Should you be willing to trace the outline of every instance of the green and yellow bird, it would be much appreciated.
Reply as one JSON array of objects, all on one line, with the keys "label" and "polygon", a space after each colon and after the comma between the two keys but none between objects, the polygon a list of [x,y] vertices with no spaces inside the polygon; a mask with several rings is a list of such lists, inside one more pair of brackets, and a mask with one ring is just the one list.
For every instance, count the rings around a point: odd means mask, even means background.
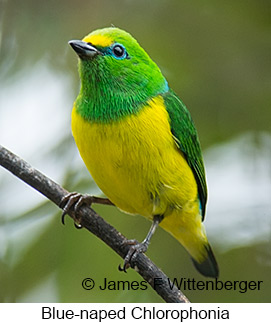
[{"label": "green and yellow bird", "polygon": [[179,241],[190,254],[197,269],[205,276],[218,277],[218,266],[208,241],[202,221],[205,215],[207,192],[204,167],[200,145],[196,129],[187,108],[169,86],[159,68],[130,34],[118,28],[111,27],[94,31],[81,40],[73,40],[69,42],[79,57],[79,72],[81,80],[81,88],[72,110],[72,132],[82,158],[96,183],[113,204],[123,211],[132,214],[140,214],[153,221],[152,226],[145,240],[141,243],[133,246],[125,259],[124,270],[129,267],[129,262],[134,253],[146,251],[152,235],[159,224]]}]

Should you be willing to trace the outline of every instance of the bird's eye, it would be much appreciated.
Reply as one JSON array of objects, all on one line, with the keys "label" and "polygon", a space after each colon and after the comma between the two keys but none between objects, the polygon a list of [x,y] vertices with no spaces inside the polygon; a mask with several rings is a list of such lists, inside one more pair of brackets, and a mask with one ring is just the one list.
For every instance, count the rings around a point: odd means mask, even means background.
[{"label": "bird's eye", "polygon": [[112,52],[115,58],[119,59],[123,59],[127,57],[127,53],[125,49],[122,45],[118,44],[115,44],[112,49]]}]

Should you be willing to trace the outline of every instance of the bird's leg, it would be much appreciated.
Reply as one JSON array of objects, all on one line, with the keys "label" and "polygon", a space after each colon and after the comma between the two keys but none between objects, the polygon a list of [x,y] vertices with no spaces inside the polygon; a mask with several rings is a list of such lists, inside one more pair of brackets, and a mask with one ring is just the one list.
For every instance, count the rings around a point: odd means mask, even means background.
[{"label": "bird's leg", "polygon": [[[109,200],[110,199],[97,197],[86,194],[81,194],[76,192],[72,192],[72,193],[67,194],[61,201],[59,205],[63,210],[62,216],[61,219],[63,224],[65,224],[64,219],[65,221],[65,215],[73,208],[74,212],[78,211],[81,205],[85,204],[90,206],[94,203],[98,204],[111,205],[115,205]],[[75,224],[76,228],[81,228],[80,224]]]},{"label": "bird's leg", "polygon": [[124,243],[131,246],[125,258],[124,259],[124,264],[122,268],[120,264],[119,266],[119,270],[122,271],[126,272],[126,271],[130,266],[130,261],[140,253],[145,253],[147,250],[150,243],[151,238],[153,235],[156,229],[163,218],[163,216],[159,215],[155,215],[150,229],[145,239],[140,243],[137,242],[137,240],[128,240]]}]

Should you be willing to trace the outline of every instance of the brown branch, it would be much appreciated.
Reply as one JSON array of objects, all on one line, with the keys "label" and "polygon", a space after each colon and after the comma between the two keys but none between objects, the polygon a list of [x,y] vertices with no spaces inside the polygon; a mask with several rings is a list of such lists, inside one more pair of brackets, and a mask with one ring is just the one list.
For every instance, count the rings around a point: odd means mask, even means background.
[{"label": "brown branch", "polygon": [[[34,168],[29,164],[0,145],[0,165],[7,169],[16,176],[32,187],[37,190],[58,206],[60,205],[61,201],[69,192]],[[177,288],[169,279],[145,254],[138,254],[131,262],[131,267],[135,269],[152,287],[166,302],[178,302],[185,303],[189,302],[185,295],[180,291]],[[117,253],[123,258],[125,257],[131,247],[125,244],[126,238],[119,232],[101,217],[90,207],[82,205],[76,213],[76,218],[79,219],[82,226],[102,240]],[[73,211],[67,213],[74,219],[75,215]],[[95,202],[99,202],[99,198],[97,198]]]}]

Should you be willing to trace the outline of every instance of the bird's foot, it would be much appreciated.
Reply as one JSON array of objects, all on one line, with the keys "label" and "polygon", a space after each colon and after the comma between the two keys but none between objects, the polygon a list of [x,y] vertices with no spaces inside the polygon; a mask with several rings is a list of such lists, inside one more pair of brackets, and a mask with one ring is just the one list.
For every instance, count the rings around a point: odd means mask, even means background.
[{"label": "bird's foot", "polygon": [[136,257],[137,255],[141,253],[145,253],[147,251],[149,243],[148,242],[144,240],[143,242],[139,243],[137,242],[139,241],[132,239],[134,240],[128,240],[124,243],[127,245],[131,245],[131,246],[127,254],[124,259],[124,264],[122,267],[120,264],[118,268],[120,272],[121,271],[127,272],[126,270],[130,267],[130,263],[132,259]]},{"label": "bird's foot", "polygon": [[[76,215],[76,213],[83,204],[85,204],[89,206],[94,202],[94,197],[90,195],[77,193],[78,192],[74,192],[67,194],[61,201],[59,206],[64,209],[63,210],[61,218],[62,223],[65,224],[65,217],[68,212],[72,210],[72,208]],[[79,229],[82,228],[80,221],[75,215],[74,217],[75,223],[75,227]]]}]

